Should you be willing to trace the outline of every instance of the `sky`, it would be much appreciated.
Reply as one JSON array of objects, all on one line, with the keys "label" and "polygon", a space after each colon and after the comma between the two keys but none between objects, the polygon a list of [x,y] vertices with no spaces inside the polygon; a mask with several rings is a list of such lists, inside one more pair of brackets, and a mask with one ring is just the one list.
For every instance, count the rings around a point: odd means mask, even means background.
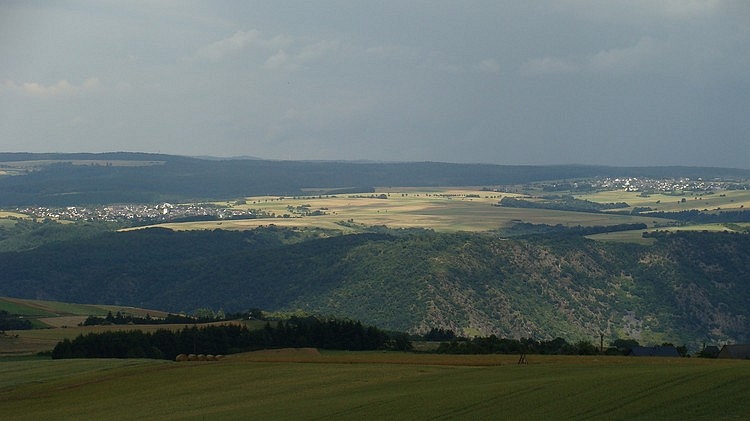
[{"label": "sky", "polygon": [[750,168],[750,0],[666,0],[448,1],[438,0],[358,1],[354,0],[284,1],[91,0],[71,1],[1,0],[0,5],[0,152],[88,152],[133,151],[183,155],[301,160],[427,161],[504,164],[684,165]]}]

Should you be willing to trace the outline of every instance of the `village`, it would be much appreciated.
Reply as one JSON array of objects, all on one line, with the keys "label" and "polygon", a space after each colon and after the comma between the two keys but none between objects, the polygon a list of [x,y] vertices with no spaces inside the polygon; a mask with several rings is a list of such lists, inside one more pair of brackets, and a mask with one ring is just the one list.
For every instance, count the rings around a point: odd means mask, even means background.
[{"label": "village", "polygon": [[610,190],[624,190],[630,192],[673,194],[684,194],[690,192],[708,194],[719,191],[730,190],[750,190],[750,182],[746,180],[720,179],[705,180],[701,178],[694,179],[688,178],[658,178],[624,177],[618,178],[604,177],[593,178],[566,182],[540,183],[541,188],[548,191],[556,191],[569,190],[573,191]]},{"label": "village", "polygon": [[592,184],[593,188],[600,189],[613,190],[624,189],[627,191],[636,191],[660,193],[703,192],[710,192],[722,190],[745,190],[749,187],[746,180],[725,180],[719,179],[709,180],[684,178],[674,179],[658,179],[628,177],[624,178],[604,178],[600,180],[595,180]]},{"label": "village", "polygon": [[[15,208],[14,211],[38,219],[98,222],[110,222],[124,224],[146,224],[181,221],[248,219],[272,217],[278,216],[259,209],[252,209],[220,205],[211,203],[192,203],[174,204],[165,202],[157,204],[116,204],[96,206],[78,206],[56,207],[32,206]],[[639,192],[643,195],[659,193],[664,194],[684,195],[689,193],[712,194],[729,190],[749,190],[750,186],[749,180],[730,180],[716,179],[710,180],[683,178],[675,179],[671,178],[659,179],[629,177],[617,178],[606,177],[551,183],[541,183],[536,186],[546,191],[596,191],[623,190],[631,192]],[[289,209],[290,214],[307,214],[307,209]],[[507,188],[498,190],[509,191],[518,190]]]},{"label": "village", "polygon": [[251,219],[266,216],[264,212],[254,209],[236,209],[210,204],[180,204],[162,203],[160,204],[124,204],[86,207],[80,206],[72,206],[55,208],[34,206],[14,209],[18,213],[24,214],[33,218],[76,221],[127,223],[154,223],[174,221],[236,219]]}]

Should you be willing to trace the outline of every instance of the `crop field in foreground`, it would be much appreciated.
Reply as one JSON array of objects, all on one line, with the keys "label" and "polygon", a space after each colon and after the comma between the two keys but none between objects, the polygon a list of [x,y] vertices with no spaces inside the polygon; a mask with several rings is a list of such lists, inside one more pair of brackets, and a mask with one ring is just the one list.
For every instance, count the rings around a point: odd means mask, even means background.
[{"label": "crop field in foreground", "polygon": [[68,360],[0,361],[0,414],[11,420],[66,419],[285,419],[576,419],[681,419],[746,419],[750,414],[750,401],[746,398],[750,367],[746,361],[620,357],[559,357],[529,356],[529,365],[516,365],[517,356],[451,356],[386,353],[318,353],[315,349],[239,354],[217,362],[178,363],[148,360]]}]

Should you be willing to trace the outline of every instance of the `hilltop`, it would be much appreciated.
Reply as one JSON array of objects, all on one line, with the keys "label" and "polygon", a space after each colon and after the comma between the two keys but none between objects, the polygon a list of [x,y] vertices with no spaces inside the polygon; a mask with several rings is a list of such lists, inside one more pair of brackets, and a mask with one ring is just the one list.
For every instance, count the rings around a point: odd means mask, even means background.
[{"label": "hilltop", "polygon": [[118,203],[184,202],[229,199],[247,196],[274,195],[300,195],[313,190],[323,193],[345,189],[360,192],[379,186],[478,186],[513,185],[545,180],[560,180],[600,176],[627,177],[701,177],[750,178],[750,170],[710,168],[674,167],[643,167],[635,168],[571,165],[532,166],[475,164],[457,164],[433,162],[381,163],[365,162],[283,161],[248,159],[203,159],[169,155],[119,152],[98,154],[56,154],[0,153],[0,207],[30,205],[63,206]]}]

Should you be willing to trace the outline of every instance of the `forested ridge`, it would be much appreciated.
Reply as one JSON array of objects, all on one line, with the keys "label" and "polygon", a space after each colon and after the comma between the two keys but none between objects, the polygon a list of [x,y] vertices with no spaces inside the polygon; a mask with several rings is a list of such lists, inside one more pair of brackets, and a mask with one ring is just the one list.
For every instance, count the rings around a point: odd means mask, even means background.
[{"label": "forested ridge", "polygon": [[354,319],[387,329],[423,333],[437,326],[465,335],[496,335],[500,337],[550,339],[560,336],[572,340],[598,338],[600,331],[613,338],[633,337],[645,343],[667,341],[693,344],[749,340],[750,294],[750,235],[701,232],[658,234],[655,245],[606,244],[574,236],[503,238],[493,234],[439,233],[428,231],[389,232],[331,236],[271,227],[242,232],[218,231],[175,232],[161,229],[148,229],[126,232],[106,232],[86,238],[52,242],[28,250],[0,253],[0,295],[74,302],[127,305],[178,312],[207,307],[235,312],[257,307],[273,311],[295,311]]},{"label": "forested ridge", "polygon": [[[0,153],[0,168],[17,168],[19,162],[32,162],[24,175],[0,176],[0,206],[60,206],[123,203],[187,202],[205,200],[225,200],[248,196],[269,195],[299,195],[303,188],[336,189],[357,187],[360,192],[372,186],[475,186],[528,183],[533,181],[603,176],[674,177],[750,177],[750,171],[737,169],[679,167],[641,167],[635,168],[569,165],[532,166],[524,165],[457,164],[434,162],[408,162],[404,163],[317,161],[277,161],[254,159],[203,159],[169,155],[119,152],[96,154],[62,154]],[[148,165],[108,165],[108,162],[140,162]],[[41,161],[54,162],[46,165],[32,164]]]}]

